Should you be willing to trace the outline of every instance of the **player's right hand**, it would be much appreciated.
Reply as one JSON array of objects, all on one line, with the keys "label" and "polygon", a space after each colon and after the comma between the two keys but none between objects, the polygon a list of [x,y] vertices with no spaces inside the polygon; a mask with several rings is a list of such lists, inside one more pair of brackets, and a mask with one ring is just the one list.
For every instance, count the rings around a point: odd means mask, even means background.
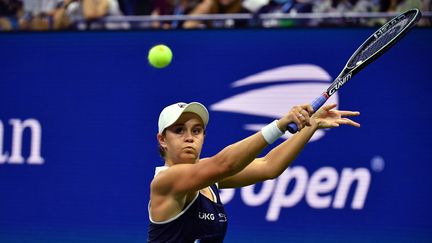
[{"label": "player's right hand", "polygon": [[286,129],[289,123],[294,122],[297,126],[299,131],[306,126],[311,126],[311,123],[310,118],[313,113],[313,109],[311,105],[309,104],[304,104],[302,105],[294,106],[287,114],[280,119],[279,118],[278,126],[281,131],[286,131]]}]

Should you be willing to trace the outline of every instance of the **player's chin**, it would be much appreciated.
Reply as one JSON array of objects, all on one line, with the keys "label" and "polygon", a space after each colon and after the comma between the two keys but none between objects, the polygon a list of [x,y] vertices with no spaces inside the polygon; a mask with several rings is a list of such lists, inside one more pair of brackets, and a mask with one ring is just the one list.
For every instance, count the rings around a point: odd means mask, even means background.
[{"label": "player's chin", "polygon": [[188,161],[190,163],[196,163],[194,162],[198,159],[198,155],[195,153],[188,151],[190,152],[185,152],[181,154],[181,159],[184,161]]}]

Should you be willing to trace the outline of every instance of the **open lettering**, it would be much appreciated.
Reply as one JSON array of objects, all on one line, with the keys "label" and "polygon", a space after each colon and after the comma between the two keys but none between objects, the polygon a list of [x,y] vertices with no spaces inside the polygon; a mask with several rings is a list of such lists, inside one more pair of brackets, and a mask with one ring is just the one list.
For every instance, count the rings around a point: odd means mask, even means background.
[{"label": "open lettering", "polygon": [[[6,127],[0,119],[0,164],[8,163],[11,164],[24,164],[26,161],[28,164],[39,165],[44,163],[44,159],[41,155],[41,141],[42,129],[40,123],[35,119],[28,119],[24,120],[16,119],[10,119],[9,122],[10,126]],[[23,149],[22,145],[23,143],[24,133],[27,129],[30,133],[30,149],[29,156],[25,159],[23,156]],[[5,132],[9,132],[10,127],[11,135],[11,153],[4,151]]]}]

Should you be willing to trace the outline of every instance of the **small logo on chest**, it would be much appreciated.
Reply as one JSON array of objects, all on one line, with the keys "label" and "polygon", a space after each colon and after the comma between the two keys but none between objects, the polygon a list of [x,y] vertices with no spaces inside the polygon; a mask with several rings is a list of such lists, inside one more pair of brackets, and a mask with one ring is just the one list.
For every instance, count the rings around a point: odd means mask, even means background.
[{"label": "small logo on chest", "polygon": [[[214,221],[216,219],[215,214],[212,213],[198,212],[198,215],[199,219],[203,220]],[[218,216],[218,221],[222,223],[225,222],[227,222],[227,218],[225,214],[221,213],[219,213]]]},{"label": "small logo on chest", "polygon": [[215,219],[215,215],[212,213],[210,213],[198,212],[198,215],[199,219],[205,220],[209,220],[214,221]]}]

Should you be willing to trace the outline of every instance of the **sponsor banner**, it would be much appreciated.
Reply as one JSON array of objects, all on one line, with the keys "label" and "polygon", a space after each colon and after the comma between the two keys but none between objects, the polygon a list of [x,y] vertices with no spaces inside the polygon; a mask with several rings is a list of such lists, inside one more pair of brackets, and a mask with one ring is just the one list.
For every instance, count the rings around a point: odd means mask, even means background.
[{"label": "sponsor banner", "polygon": [[[1,70],[0,97],[0,242],[45,242],[144,242],[147,236],[149,185],[154,173],[154,167],[162,165],[156,138],[158,116],[162,108],[171,103],[198,101],[206,105],[211,113],[202,156],[212,156],[226,146],[256,132],[288,111],[294,105],[310,102],[327,89],[342,69],[349,57],[375,29],[275,29],[271,30],[229,30],[121,32],[6,33],[0,35]],[[222,218],[230,223],[226,242],[303,241],[307,242],[362,241],[360,237],[365,236],[364,241],[425,242],[432,240],[432,210],[428,203],[431,199],[429,173],[431,166],[430,142],[432,113],[428,108],[431,85],[429,73],[432,33],[430,29],[417,28],[375,62],[356,75],[342,80],[347,83],[326,102],[338,104],[340,110],[360,110],[361,116],[355,119],[362,124],[361,128],[344,127],[318,131],[292,165],[276,179],[243,188],[221,190],[221,199],[225,202],[227,214]],[[159,42],[171,46],[174,56],[172,64],[164,69],[152,69],[147,62],[147,51]],[[215,220],[222,217],[203,212],[199,217],[205,220]],[[263,153],[291,136],[286,134]]]}]

